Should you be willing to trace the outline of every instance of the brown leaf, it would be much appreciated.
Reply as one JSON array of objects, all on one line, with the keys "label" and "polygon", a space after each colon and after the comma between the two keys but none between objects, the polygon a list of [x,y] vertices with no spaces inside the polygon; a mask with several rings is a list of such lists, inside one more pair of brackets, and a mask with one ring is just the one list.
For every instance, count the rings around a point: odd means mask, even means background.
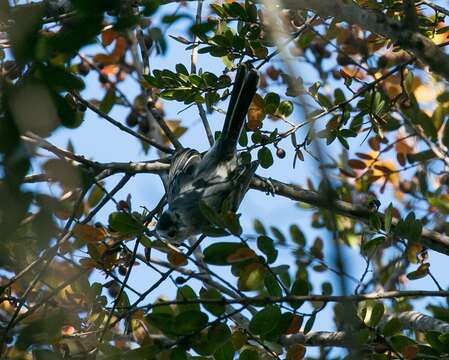
[{"label": "brown leaf", "polygon": [[181,253],[171,249],[167,256],[168,261],[174,266],[179,267],[187,265],[188,261],[185,256]]},{"label": "brown leaf", "polygon": [[98,64],[100,63],[104,65],[109,65],[114,64],[117,62],[117,58],[115,56],[106,54],[100,54],[102,53],[94,55],[93,59],[92,59],[94,63]]},{"label": "brown leaf", "polygon": [[358,169],[361,170],[365,169],[367,165],[363,161],[356,159],[352,159],[348,160],[348,166],[354,169]]},{"label": "brown leaf", "polygon": [[357,173],[356,175],[354,172],[346,170],[342,168],[340,168],[340,173],[344,176],[353,178],[357,177]]},{"label": "brown leaf", "polygon": [[282,72],[274,67],[275,66],[270,66],[266,71],[266,73],[271,80],[276,81],[279,77],[281,73]]},{"label": "brown leaf", "polygon": [[368,143],[373,150],[378,151],[380,150],[380,138],[376,136],[371,138],[368,141]]},{"label": "brown leaf", "polygon": [[369,154],[358,152],[356,152],[355,155],[356,155],[360,158],[366,160],[373,160],[374,158]]},{"label": "brown leaf", "polygon": [[402,354],[403,354],[405,359],[414,359],[418,355],[419,349],[417,345],[411,344],[409,345],[408,345],[403,349]]},{"label": "brown leaf", "polygon": [[300,316],[296,314],[294,314],[292,320],[288,329],[286,330],[284,334],[294,334],[298,333],[302,325],[303,321],[303,317]]},{"label": "brown leaf", "polygon": [[293,345],[289,347],[288,352],[287,350],[286,360],[299,360],[303,359],[306,352],[306,348],[303,345],[299,344],[293,344]]},{"label": "brown leaf", "polygon": [[266,115],[264,108],[264,100],[260,95],[256,94],[253,98],[248,111],[248,128],[252,131],[256,131],[262,127],[262,123]]},{"label": "brown leaf", "polygon": [[106,237],[106,232],[104,229],[95,227],[90,225],[80,224],[76,224],[73,230],[73,233],[75,237],[81,240],[91,243],[93,243],[101,241]]}]

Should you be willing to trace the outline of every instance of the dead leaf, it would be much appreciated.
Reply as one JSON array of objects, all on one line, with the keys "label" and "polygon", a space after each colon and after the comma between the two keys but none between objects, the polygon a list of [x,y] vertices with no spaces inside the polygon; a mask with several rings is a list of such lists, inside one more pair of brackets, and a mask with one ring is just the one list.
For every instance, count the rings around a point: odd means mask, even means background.
[{"label": "dead leaf", "polygon": [[74,236],[79,239],[90,243],[93,243],[101,241],[106,237],[106,232],[104,229],[95,227],[90,225],[80,224],[76,224],[73,230]]}]

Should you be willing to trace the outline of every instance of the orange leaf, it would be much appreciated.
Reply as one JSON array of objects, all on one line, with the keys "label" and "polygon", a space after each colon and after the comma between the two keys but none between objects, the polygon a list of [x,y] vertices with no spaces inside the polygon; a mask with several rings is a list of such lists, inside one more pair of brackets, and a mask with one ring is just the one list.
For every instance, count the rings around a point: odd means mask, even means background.
[{"label": "orange leaf", "polygon": [[76,224],[73,230],[73,232],[74,236],[81,240],[91,243],[99,242],[99,241],[103,240],[106,236],[106,232],[104,229],[95,227],[90,225],[80,224]]},{"label": "orange leaf", "polygon": [[228,256],[226,260],[230,263],[234,263],[239,262],[250,259],[256,257],[256,254],[252,249],[243,247],[238,249],[234,252],[234,253]]},{"label": "orange leaf", "polygon": [[116,40],[115,47],[112,54],[116,59],[120,59],[124,54],[126,50],[127,46],[127,43],[125,38],[123,37],[118,37]]},{"label": "orange leaf", "polygon": [[101,68],[101,73],[105,74],[106,75],[114,75],[118,73],[119,69],[118,65],[114,64],[109,64],[111,65],[106,65],[102,70]]},{"label": "orange leaf", "polygon": [[115,38],[116,38],[120,35],[117,32],[112,29],[108,29],[104,31],[103,31],[101,35],[102,44],[105,46],[107,46],[111,44]]}]

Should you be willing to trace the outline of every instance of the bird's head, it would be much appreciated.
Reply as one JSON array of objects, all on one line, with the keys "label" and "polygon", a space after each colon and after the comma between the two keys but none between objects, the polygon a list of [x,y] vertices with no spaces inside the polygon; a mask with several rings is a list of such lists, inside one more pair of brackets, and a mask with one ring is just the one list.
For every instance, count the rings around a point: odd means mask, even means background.
[{"label": "bird's head", "polygon": [[159,235],[164,239],[171,243],[179,243],[188,237],[187,228],[183,223],[178,213],[170,210],[167,210],[162,213],[156,226],[156,230]]}]

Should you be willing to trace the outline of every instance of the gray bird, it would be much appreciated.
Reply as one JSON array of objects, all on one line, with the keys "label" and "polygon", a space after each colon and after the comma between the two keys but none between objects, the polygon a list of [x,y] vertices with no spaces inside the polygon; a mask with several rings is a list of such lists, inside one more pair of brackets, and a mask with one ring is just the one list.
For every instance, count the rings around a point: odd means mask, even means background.
[{"label": "gray bird", "polygon": [[196,150],[186,148],[179,150],[174,154],[168,176],[166,189],[168,209],[162,213],[156,226],[156,230],[159,235],[170,243],[178,244],[190,236],[200,234],[210,225],[200,209],[201,201],[218,213],[222,209],[223,201],[228,200],[232,211],[237,211],[258,165],[257,161],[245,164],[237,153],[236,148],[251,101],[256,92],[259,76],[257,71],[246,64],[241,64],[238,68],[221,135],[212,147],[202,155]]}]

